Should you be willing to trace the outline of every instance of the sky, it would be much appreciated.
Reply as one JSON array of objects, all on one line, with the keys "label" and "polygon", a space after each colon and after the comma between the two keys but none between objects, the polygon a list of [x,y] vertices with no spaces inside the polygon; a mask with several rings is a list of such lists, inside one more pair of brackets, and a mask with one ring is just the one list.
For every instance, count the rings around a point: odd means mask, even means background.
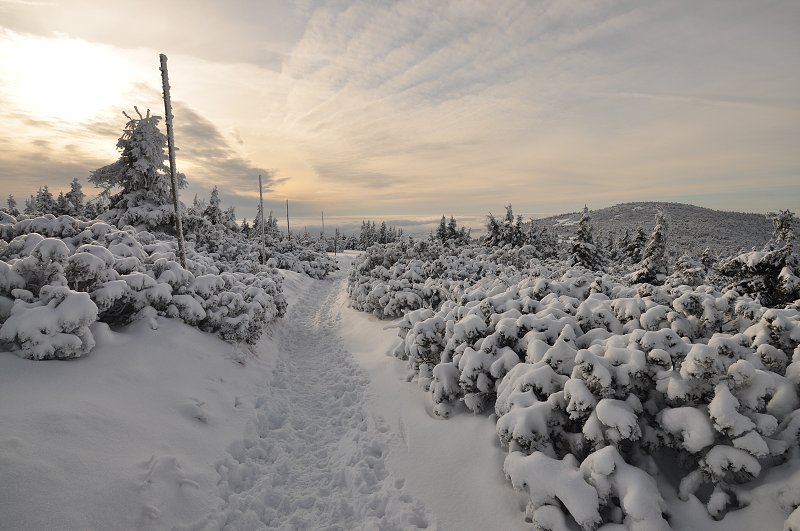
[{"label": "sky", "polygon": [[67,190],[70,179],[79,178],[90,196],[97,192],[87,181],[90,171],[117,160],[116,142],[134,106],[163,116],[158,54],[167,53],[174,110],[178,168],[191,183],[181,196],[186,203],[218,186],[224,204],[236,205],[238,216],[252,219],[258,197],[258,174],[265,178],[265,203],[281,217],[288,198],[292,216],[311,224],[323,210],[330,225],[367,217],[417,225],[446,215],[477,223],[511,203],[516,213],[538,217],[631,201],[668,200],[727,210],[763,212],[800,206],[800,2],[760,0],[654,1],[512,0],[346,1],[76,0],[0,0],[0,193],[22,200],[46,183],[54,191]]}]

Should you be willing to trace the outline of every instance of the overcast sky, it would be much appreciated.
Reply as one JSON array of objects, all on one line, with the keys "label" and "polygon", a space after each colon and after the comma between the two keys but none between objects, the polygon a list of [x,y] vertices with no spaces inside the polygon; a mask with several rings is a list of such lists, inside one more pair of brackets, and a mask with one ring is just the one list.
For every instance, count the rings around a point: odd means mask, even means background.
[{"label": "overcast sky", "polygon": [[639,200],[681,201],[719,209],[762,212],[800,206],[800,3],[796,1],[513,1],[343,2],[187,1],[0,0],[0,192],[22,199],[45,183],[57,192],[78,176],[91,196],[88,172],[117,159],[115,145],[133,105],[163,114],[157,54],[168,54],[175,114],[178,169],[186,173],[192,187],[183,193],[185,202],[219,184],[224,203],[236,205],[239,216],[253,217],[259,172],[269,178],[268,204],[277,211],[288,197],[297,215],[363,216],[381,219],[447,214],[477,217],[511,202],[517,212],[538,216]]}]

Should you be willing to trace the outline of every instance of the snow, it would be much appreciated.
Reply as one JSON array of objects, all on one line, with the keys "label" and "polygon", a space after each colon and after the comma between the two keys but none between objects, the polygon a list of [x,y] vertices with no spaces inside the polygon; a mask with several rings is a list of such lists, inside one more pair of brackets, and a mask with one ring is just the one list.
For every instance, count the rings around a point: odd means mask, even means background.
[{"label": "snow", "polygon": [[0,478],[0,529],[163,529],[187,520],[194,512],[214,501],[218,475],[212,466],[233,433],[241,432],[253,406],[250,399],[267,368],[263,361],[249,357],[246,366],[233,361],[242,355],[232,345],[173,320],[158,318],[158,330],[153,330],[142,320],[116,333],[100,322],[91,327],[98,346],[86,357],[62,363],[29,361],[7,353],[0,354]]},{"label": "snow", "polygon": [[690,452],[695,453],[713,444],[715,436],[711,421],[706,413],[693,407],[681,407],[677,408],[666,408],[661,412],[660,423],[665,430],[673,435],[680,434],[681,438],[681,446]]},{"label": "snow", "polygon": [[511,531],[528,529],[521,512],[526,499],[516,494],[503,475],[502,465],[506,452],[501,449],[495,431],[493,417],[460,414],[444,421],[434,414],[431,395],[406,382],[407,368],[405,362],[389,356],[398,340],[396,330],[388,328],[399,324],[400,320],[387,322],[348,307],[347,293],[342,292],[337,303],[341,309],[343,338],[346,347],[368,374],[371,382],[365,398],[398,437],[393,441],[387,462],[390,469],[401,471],[406,481],[405,485],[433,512],[440,530],[476,530],[499,529]]},{"label": "snow", "polygon": [[[224,308],[233,311],[223,330],[247,326],[249,305],[260,305],[260,289],[279,279],[177,268],[173,252],[140,231],[136,240],[118,231],[119,254],[147,252],[154,277],[139,272],[101,278],[117,260],[104,246],[56,244],[62,240],[28,238],[41,263],[53,259],[54,272],[66,261],[70,279],[102,286],[87,295],[60,285],[43,285],[38,300],[26,296],[14,271],[0,262],[0,305],[8,329],[31,337],[12,339],[35,356],[82,354],[80,359],[43,363],[0,352],[0,529],[343,529],[528,529],[523,510],[536,526],[551,529],[590,528],[603,520],[605,529],[666,529],[662,511],[674,529],[773,529],[797,527],[800,481],[797,347],[794,310],[765,312],[745,334],[716,333],[707,345],[681,337],[674,327],[676,311],[691,323],[693,308],[685,297],[673,313],[665,289],[638,297],[610,299],[610,282],[588,284],[579,273],[553,281],[540,301],[531,298],[541,279],[483,278],[473,292],[457,282],[419,285],[406,292],[401,278],[372,285],[379,316],[406,314],[390,322],[349,307],[346,277],[355,252],[338,256],[341,271],[322,281],[284,270],[282,284],[289,311],[283,320],[269,323],[257,344],[238,347],[188,326]],[[682,480],[630,442],[650,442],[660,436],[699,467]],[[126,293],[150,304],[133,324],[113,330],[94,318]],[[582,432],[562,433],[566,423],[574,421],[591,444],[573,446]],[[649,377],[665,398],[640,393]],[[444,285],[461,299],[442,303]],[[417,296],[435,308],[409,309],[420,304]],[[238,291],[228,293],[230,283],[243,281]],[[643,420],[660,411],[655,425]],[[699,307],[722,299],[709,296]],[[162,316],[178,315],[186,324]]]},{"label": "snow", "polygon": [[524,503],[501,473],[504,453],[498,445],[492,418],[461,415],[445,423],[434,417],[430,397],[404,381],[404,362],[385,356],[397,341],[395,330],[384,330],[386,323],[348,308],[342,275],[321,282],[291,272],[283,284],[291,309],[285,321],[272,325],[250,353],[178,321],[155,316],[113,331],[101,322],[90,327],[98,345],[85,357],[63,363],[33,362],[5,352],[0,355],[0,510],[0,529],[219,529],[223,521],[240,530],[267,527],[299,528],[464,529],[526,529],[520,510]]},{"label": "snow", "polygon": [[431,517],[421,503],[406,492],[403,478],[394,474],[385,466],[393,435],[383,417],[369,412],[362,401],[369,381],[335,333],[339,319],[335,302],[341,288],[341,279],[338,283],[324,282],[303,291],[276,335],[275,365],[270,379],[255,404],[255,416],[248,424],[243,438],[229,445],[228,454],[217,466],[221,479],[219,488],[223,503],[197,526],[204,529],[254,529],[268,527],[299,529],[322,528],[344,528],[425,529],[431,524]]}]

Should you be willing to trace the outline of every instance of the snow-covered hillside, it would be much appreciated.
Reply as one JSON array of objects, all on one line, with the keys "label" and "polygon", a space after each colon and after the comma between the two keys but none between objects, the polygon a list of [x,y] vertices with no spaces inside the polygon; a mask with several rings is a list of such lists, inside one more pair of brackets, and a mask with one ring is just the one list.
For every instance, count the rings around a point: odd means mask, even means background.
[{"label": "snow-covered hillside", "polygon": [[[670,226],[670,237],[669,248],[674,249],[678,256],[686,252],[699,256],[708,247],[714,254],[727,256],[740,249],[749,250],[754,247],[760,249],[770,238],[773,226],[762,214],[721,211],[687,204],[663,202],[632,202],[590,211],[598,235],[605,239],[610,231],[618,241],[627,229],[632,238],[640,226],[647,234],[653,229],[655,212],[659,207],[667,215]],[[579,211],[534,220],[537,226],[546,226],[563,239],[573,236],[581,216]]]}]

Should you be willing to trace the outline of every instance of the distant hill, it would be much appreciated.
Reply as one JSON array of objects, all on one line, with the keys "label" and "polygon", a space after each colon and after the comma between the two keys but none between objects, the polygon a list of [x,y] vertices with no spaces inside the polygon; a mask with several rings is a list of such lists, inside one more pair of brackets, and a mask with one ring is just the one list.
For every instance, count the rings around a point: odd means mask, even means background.
[{"label": "distant hill", "polygon": [[[660,206],[666,214],[668,225],[668,247],[670,255],[680,255],[686,252],[699,256],[706,247],[718,255],[728,256],[740,249],[762,248],[772,235],[772,223],[762,214],[720,211],[681,203],[651,202],[632,202],[597,210],[590,210],[595,237],[599,236],[602,246],[607,243],[609,230],[617,241],[627,229],[632,237],[641,225],[648,236],[654,227],[656,208]],[[535,225],[545,225],[560,238],[573,237],[581,215],[580,211],[535,220]]]}]

